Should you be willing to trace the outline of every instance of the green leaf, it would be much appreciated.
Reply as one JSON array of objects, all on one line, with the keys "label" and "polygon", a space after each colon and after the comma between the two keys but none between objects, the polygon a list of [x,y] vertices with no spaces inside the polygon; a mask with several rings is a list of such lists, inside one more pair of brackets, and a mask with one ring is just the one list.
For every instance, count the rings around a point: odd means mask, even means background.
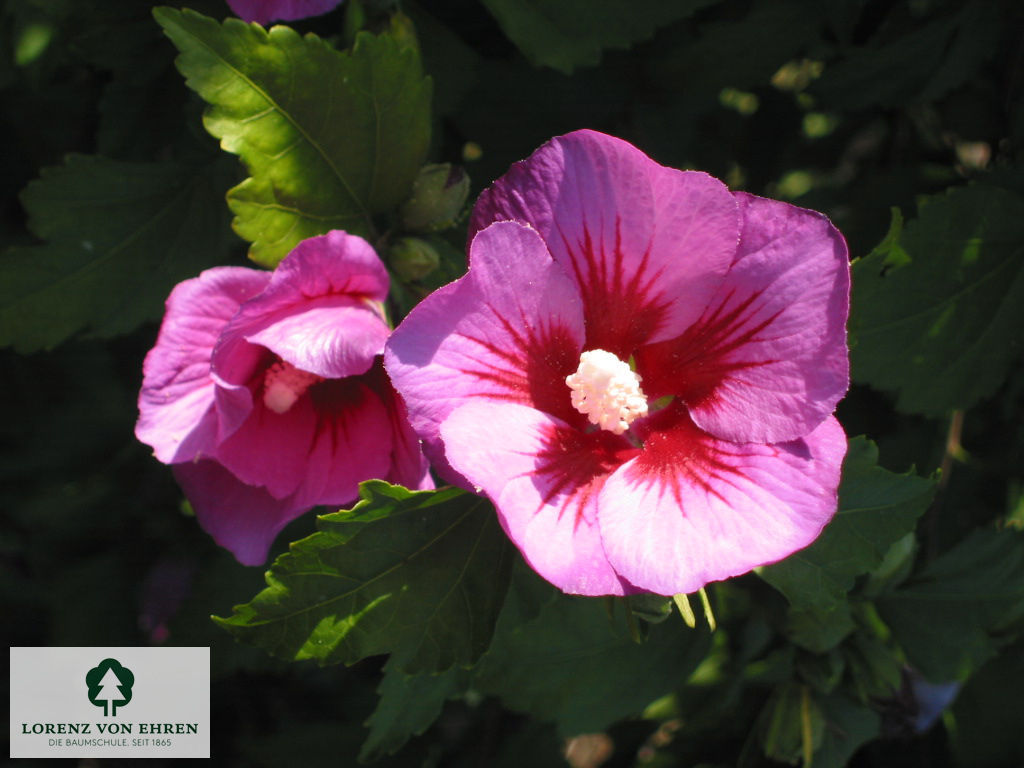
[{"label": "green leaf", "polygon": [[13,248],[0,257],[0,344],[24,353],[53,347],[82,330],[103,338],[121,334],[160,316],[166,296],[177,282],[228,258],[231,235],[222,206],[224,189],[231,183],[230,165],[219,161],[204,165],[120,162],[92,156],[70,155],[62,166],[48,168],[21,193],[33,233],[49,242],[43,245]]},{"label": "green leaf", "polygon": [[881,717],[869,707],[860,704],[839,693],[818,699],[825,722],[824,738],[820,749],[814,753],[813,766],[817,768],[843,768],[860,746],[877,737],[881,731]]},{"label": "green leaf", "polygon": [[250,258],[273,267],[301,240],[336,228],[371,238],[374,233],[373,215],[390,211],[407,196],[425,157],[430,137],[431,80],[423,76],[418,54],[402,35],[359,33],[352,51],[338,52],[313,34],[303,37],[288,26],[275,26],[268,31],[232,18],[221,23],[187,10],[156,8],[154,15],[181,53],[176,62],[188,85],[210,104],[203,122],[225,150],[241,156],[251,176],[231,191],[228,197],[237,233],[252,243]]},{"label": "green leaf", "polygon": [[657,68],[651,75],[686,108],[703,110],[720,108],[719,95],[722,88],[751,89],[766,86],[780,66],[799,55],[819,36],[821,21],[818,6],[798,0],[763,0],[749,4],[743,15],[721,14],[701,24],[694,36],[674,35],[654,52]]},{"label": "green leaf", "polygon": [[834,649],[826,653],[801,654],[796,663],[796,669],[800,679],[808,684],[817,692],[823,694],[829,694],[836,688],[841,681],[846,668],[846,663],[844,657],[839,651]]},{"label": "green leaf", "polygon": [[964,679],[969,672],[995,654],[999,646],[1024,630],[1024,533],[1008,530],[980,530],[931,563],[900,589],[877,600],[878,611],[911,662],[927,679],[937,683]]},{"label": "green leaf", "polygon": [[934,483],[911,472],[896,474],[877,466],[878,449],[873,442],[859,437],[850,440],[839,492],[839,511],[813,544],[778,563],[760,569],[760,576],[783,593],[794,608],[828,614],[843,603],[856,578],[881,564],[891,545],[913,529],[916,519],[929,506],[934,490]]},{"label": "green leaf", "polygon": [[501,25],[505,33],[534,65],[548,66],[567,74],[579,66],[598,64],[604,48],[628,48],[634,43],[648,38],[661,26],[687,17],[719,0],[677,0],[671,3],[660,0],[608,0],[599,4],[586,0],[565,0],[555,3],[544,0],[483,0],[484,4]]},{"label": "green leaf", "polygon": [[247,604],[236,606],[232,617],[216,620],[238,639],[259,646],[280,658],[351,664],[370,655],[393,653],[396,668],[408,673],[445,670],[455,664],[470,665],[487,649],[506,591],[514,553],[491,506],[481,498],[453,488],[416,492],[381,481],[367,481],[360,486],[361,501],[350,510],[319,517],[320,531],[291,545],[290,551],[277,559],[266,575],[268,587]]},{"label": "green leaf", "polygon": [[952,708],[955,727],[949,731],[954,755],[958,758],[956,764],[976,768],[1000,768],[1007,766],[1024,765],[1024,730],[1020,726],[1020,693],[1024,688],[1024,643],[1019,642],[1014,646],[1007,649],[972,676],[965,687],[958,694]]},{"label": "green leaf", "polygon": [[773,760],[795,764],[810,750],[820,747],[824,738],[825,720],[820,707],[808,687],[790,681],[775,688],[759,718],[758,727],[761,732],[761,741],[764,754]]},{"label": "green leaf", "polygon": [[623,613],[627,606],[620,603],[611,618],[602,599],[572,597],[556,592],[532,619],[523,619],[536,609],[536,594],[523,594],[519,588],[511,590],[491,646],[474,670],[473,686],[482,693],[499,696],[507,707],[545,719],[554,720],[563,736],[595,732],[626,716],[640,712],[649,703],[685,681],[708,652],[711,637],[705,625],[691,630],[676,616],[656,625],[649,625],[646,642],[638,645],[631,637]]},{"label": "green leaf", "polygon": [[936,416],[955,408],[968,408],[997,390],[1011,363],[1024,349],[1024,197],[1006,189],[976,185],[953,190],[921,201],[918,218],[853,266],[853,292],[850,322],[852,371],[855,380],[898,393],[897,407],[904,411]]},{"label": "green leaf", "polygon": [[901,685],[903,664],[895,648],[868,631],[856,632],[843,646],[842,651],[851,683],[850,688],[865,705],[872,701],[889,699],[893,697]]},{"label": "green leaf", "polygon": [[402,747],[411,736],[421,734],[429,728],[440,714],[445,701],[464,691],[469,679],[469,672],[455,666],[437,675],[428,674],[408,675],[398,670],[390,660],[384,669],[384,675],[378,690],[380,697],[377,708],[366,722],[370,730],[359,754],[359,761],[364,762],[374,761],[386,754],[392,754]]},{"label": "green leaf", "polygon": [[[883,41],[873,41],[871,45],[846,51],[844,57],[834,64],[827,65],[821,78],[811,87],[825,104],[851,109],[873,107],[903,107],[908,103],[918,103],[936,99],[973,76],[998,49],[1001,19],[997,3],[967,3],[955,14],[938,18]],[[882,27],[886,31],[893,28],[892,24]]]},{"label": "green leaf", "polygon": [[846,602],[838,602],[833,609],[828,611],[808,610],[790,610],[787,615],[786,634],[796,645],[816,653],[824,653],[837,645],[855,629],[855,625],[850,608],[850,604]]}]

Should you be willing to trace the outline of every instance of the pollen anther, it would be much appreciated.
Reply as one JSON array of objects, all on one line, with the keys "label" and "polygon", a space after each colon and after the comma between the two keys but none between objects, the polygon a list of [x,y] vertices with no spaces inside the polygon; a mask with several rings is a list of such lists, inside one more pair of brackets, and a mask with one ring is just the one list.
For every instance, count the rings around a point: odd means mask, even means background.
[{"label": "pollen anther", "polygon": [[625,362],[612,353],[604,350],[596,349],[582,352],[577,372],[566,378],[566,384],[570,387],[572,405],[592,423],[615,434],[623,434],[634,420],[647,414],[648,406],[646,398],[640,387],[641,377]]}]

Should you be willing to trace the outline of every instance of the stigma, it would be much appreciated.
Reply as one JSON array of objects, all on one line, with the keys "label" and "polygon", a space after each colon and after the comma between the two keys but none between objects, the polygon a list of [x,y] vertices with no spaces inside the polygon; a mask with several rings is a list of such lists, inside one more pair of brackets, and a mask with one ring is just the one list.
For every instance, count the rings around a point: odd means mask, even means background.
[{"label": "stigma", "polygon": [[285,414],[312,385],[322,380],[320,376],[301,370],[282,360],[278,360],[265,371],[264,378],[264,385],[263,402],[266,407],[277,414]]},{"label": "stigma", "polygon": [[648,414],[648,406],[646,398],[640,387],[641,377],[625,362],[612,353],[598,349],[582,352],[577,372],[565,378],[571,392],[572,406],[588,417],[590,423],[618,435],[623,434],[634,420]]}]

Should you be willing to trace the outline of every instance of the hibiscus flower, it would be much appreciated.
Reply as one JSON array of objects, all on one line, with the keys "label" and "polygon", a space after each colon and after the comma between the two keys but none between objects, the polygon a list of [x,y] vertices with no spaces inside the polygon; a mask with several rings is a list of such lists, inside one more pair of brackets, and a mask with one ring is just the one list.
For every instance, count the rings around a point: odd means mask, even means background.
[{"label": "hibiscus flower", "polygon": [[264,25],[273,20],[295,20],[324,14],[332,10],[340,4],[343,0],[226,0],[233,12],[240,18],[248,22],[254,22]]},{"label": "hibiscus flower", "polygon": [[813,541],[833,515],[846,440],[832,412],[849,385],[845,332],[849,289],[848,248],[824,215],[752,195],[734,192],[707,174],[663,168],[627,142],[588,130],[554,139],[511,170],[480,197],[472,215],[468,275],[430,295],[410,313],[388,341],[384,364],[407,405],[412,425],[446,478],[489,496],[504,527],[533,569],[565,592],[588,595],[679,594],[783,558]]},{"label": "hibiscus flower", "polygon": [[136,436],[153,448],[157,459],[170,465],[196,513],[200,525],[244,564],[262,564],[273,538],[286,523],[317,505],[343,505],[357,498],[359,482],[377,477],[417,488],[431,487],[427,466],[401,404],[384,373],[379,356],[389,332],[382,306],[388,290],[387,272],[368,242],[335,230],[300,243],[273,273],[240,267],[216,267],[176,286],[167,301],[165,317],[156,344],[145,359]]}]

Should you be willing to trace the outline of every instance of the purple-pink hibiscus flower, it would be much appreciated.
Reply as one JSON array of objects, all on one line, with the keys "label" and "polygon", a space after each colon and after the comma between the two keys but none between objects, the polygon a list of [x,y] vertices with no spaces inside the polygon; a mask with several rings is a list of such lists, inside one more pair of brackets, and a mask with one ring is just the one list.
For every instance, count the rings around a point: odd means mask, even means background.
[{"label": "purple-pink hibiscus flower", "polygon": [[376,477],[416,488],[432,487],[426,461],[408,424],[404,407],[385,376],[379,356],[390,331],[382,307],[389,285],[386,270],[368,242],[338,230],[301,242],[272,273],[243,267],[216,267],[176,286],[167,301],[165,317],[155,346],[145,358],[136,435],[170,466],[194,508],[200,525],[244,564],[264,563],[271,541],[285,524],[316,505],[342,505],[358,497],[358,483]]},{"label": "purple-pink hibiscus flower", "polygon": [[264,25],[271,21],[278,20],[290,21],[324,14],[332,10],[340,4],[343,0],[227,0],[228,5],[238,17],[248,22],[254,22]]},{"label": "purple-pink hibiscus flower", "polygon": [[677,595],[782,558],[812,542],[835,512],[845,436],[832,412],[849,385],[845,332],[850,287],[847,248],[839,233],[822,214],[733,191],[709,175],[661,167],[625,141],[588,130],[554,139],[512,169],[481,196],[473,212],[468,274],[427,297],[394,332],[385,349],[385,365],[429,454],[448,478],[489,496],[507,533],[536,572],[569,594],[616,595],[639,591]]}]

